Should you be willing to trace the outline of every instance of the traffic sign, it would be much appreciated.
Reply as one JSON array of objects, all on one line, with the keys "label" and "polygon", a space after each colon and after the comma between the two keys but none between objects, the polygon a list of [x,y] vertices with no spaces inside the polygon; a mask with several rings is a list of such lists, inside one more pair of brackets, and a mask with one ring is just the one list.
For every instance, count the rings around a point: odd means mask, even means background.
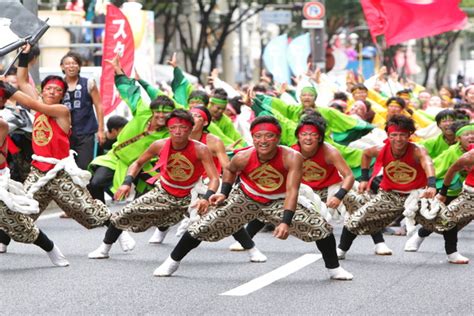
[{"label": "traffic sign", "polygon": [[325,8],[323,4],[319,2],[313,1],[312,2],[308,2],[304,4],[303,9],[303,14],[306,19],[311,20],[318,19],[322,19],[325,15]]},{"label": "traffic sign", "polygon": [[260,13],[260,17],[262,24],[267,24],[272,23],[280,25],[287,25],[291,23],[292,18],[291,11],[287,10],[279,10],[273,11],[265,10]]},{"label": "traffic sign", "polygon": [[320,29],[324,28],[324,21],[322,20],[302,20],[302,28],[316,29]]}]

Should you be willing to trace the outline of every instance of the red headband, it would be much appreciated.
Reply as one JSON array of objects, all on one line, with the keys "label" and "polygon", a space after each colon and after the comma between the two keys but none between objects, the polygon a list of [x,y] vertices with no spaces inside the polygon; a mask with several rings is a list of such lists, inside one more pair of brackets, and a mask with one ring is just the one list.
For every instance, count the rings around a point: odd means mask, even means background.
[{"label": "red headband", "polygon": [[276,125],[272,123],[260,123],[256,125],[251,129],[251,133],[252,135],[260,131],[268,131],[273,133],[279,136],[281,133]]},{"label": "red headband", "polygon": [[55,84],[59,86],[64,90],[65,88],[65,84],[62,80],[56,79],[51,79],[47,81],[44,86],[45,87],[50,84]]},{"label": "red headband", "polygon": [[187,120],[177,117],[173,117],[168,120],[167,125],[169,128],[171,125],[178,124],[182,124],[187,126],[191,128],[192,128],[192,123]]},{"label": "red headband", "polygon": [[299,135],[304,132],[309,133],[317,133],[319,136],[319,131],[316,127],[316,126],[308,124],[305,124],[299,129],[298,134]]},{"label": "red headband", "polygon": [[208,118],[205,112],[204,111],[197,108],[193,108],[189,111],[192,113],[196,113],[200,115],[205,121],[208,121]]},{"label": "red headband", "polygon": [[387,134],[394,133],[392,132],[406,133],[410,135],[413,134],[410,131],[399,127],[400,126],[394,125],[390,125],[387,129]]}]

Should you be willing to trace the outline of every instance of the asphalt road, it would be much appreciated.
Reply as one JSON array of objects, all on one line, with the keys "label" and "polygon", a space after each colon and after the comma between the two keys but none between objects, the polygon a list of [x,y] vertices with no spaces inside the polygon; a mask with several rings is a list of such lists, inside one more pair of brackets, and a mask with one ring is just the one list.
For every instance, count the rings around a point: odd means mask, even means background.
[{"label": "asphalt road", "polygon": [[[367,235],[358,237],[342,266],[354,274],[354,281],[330,281],[322,260],[317,260],[294,272],[262,286],[261,277],[279,268],[274,274],[279,275],[281,267],[295,260],[310,258],[314,261],[317,251],[314,243],[305,243],[291,237],[285,241],[276,240],[270,233],[261,233],[256,236],[257,247],[269,257],[267,263],[249,263],[247,253],[230,252],[226,249],[234,241],[229,238],[217,243],[204,243],[185,258],[175,276],[168,278],[153,277],[153,270],[165,260],[178,240],[174,235],[175,229],[170,232],[162,245],[151,245],[147,243],[152,231],[132,235],[138,244],[132,253],[123,253],[118,245],[114,245],[109,260],[89,260],[86,255],[100,244],[105,230],[101,228],[88,231],[72,220],[56,218],[54,208],[47,217],[38,221],[38,225],[54,240],[71,263],[68,268],[53,267],[46,255],[37,247],[12,242],[6,254],[0,254],[0,315],[49,314],[85,314],[234,315],[258,315],[262,314],[295,315],[343,314],[358,315],[387,314],[474,315],[473,262],[467,265],[447,264],[441,235],[433,235],[425,240],[418,253],[403,253],[405,237],[386,236],[387,243],[394,251],[394,256],[374,256],[371,238]],[[474,260],[474,224],[460,232],[458,248],[462,254]],[[240,296],[222,294],[248,283],[260,284],[261,288]],[[336,239],[340,240],[341,224],[335,224]]]}]

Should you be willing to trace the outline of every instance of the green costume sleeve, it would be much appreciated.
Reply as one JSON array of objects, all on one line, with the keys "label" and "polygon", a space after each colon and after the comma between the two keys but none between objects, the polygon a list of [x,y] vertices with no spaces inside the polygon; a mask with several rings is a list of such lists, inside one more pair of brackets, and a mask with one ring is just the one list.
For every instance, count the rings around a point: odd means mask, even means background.
[{"label": "green costume sleeve", "polygon": [[122,100],[127,104],[131,111],[133,116],[135,116],[137,109],[137,105],[141,99],[141,94],[140,87],[135,84],[136,80],[128,77],[124,75],[115,75],[115,84],[118,91]]},{"label": "green costume sleeve", "polygon": [[182,71],[179,67],[175,67],[173,72],[174,76],[171,86],[174,94],[174,98],[176,102],[187,107],[188,105],[188,98],[192,91],[193,87],[189,81],[187,80]]},{"label": "green costume sleeve", "polygon": [[224,146],[228,146],[236,142],[225,134],[223,132],[214,122],[211,122],[207,128],[208,132],[219,138],[223,141],[224,145]]},{"label": "green costume sleeve", "polygon": [[232,139],[234,142],[242,138],[242,136],[235,128],[230,118],[223,114],[221,118],[217,121],[214,121],[214,122],[228,138]]},{"label": "green costume sleeve", "polygon": [[442,154],[445,151],[450,147],[446,142],[444,139],[442,134],[439,135],[439,136],[420,141],[419,144],[423,146],[428,152],[428,153],[431,158],[435,158]]},{"label": "green costume sleeve", "polygon": [[[433,160],[434,165],[436,174],[437,184],[437,188],[439,189],[442,187],[444,178],[449,168],[462,156],[463,152],[462,147],[458,144],[454,144]],[[457,173],[450,184],[448,192],[448,196],[458,196],[462,189],[462,184],[464,181],[466,176],[459,173]]]},{"label": "green costume sleeve", "polygon": [[159,89],[153,86],[146,81],[142,79],[138,80],[138,81],[143,88],[144,88],[150,99],[151,100],[157,99],[155,98],[160,95],[164,95],[164,93]]},{"label": "green costume sleeve", "polygon": [[345,114],[335,109],[326,107],[318,107],[317,109],[319,113],[323,116],[327,123],[327,128],[332,134],[334,141],[340,144],[344,145],[348,145],[349,143],[358,139],[370,132],[374,127],[374,126],[362,120],[360,120]]}]

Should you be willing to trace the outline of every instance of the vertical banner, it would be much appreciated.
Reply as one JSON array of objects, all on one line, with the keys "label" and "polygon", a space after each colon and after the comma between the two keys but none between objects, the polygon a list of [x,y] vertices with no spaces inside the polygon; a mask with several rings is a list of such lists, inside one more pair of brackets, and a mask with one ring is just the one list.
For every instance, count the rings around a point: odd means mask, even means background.
[{"label": "vertical banner", "polygon": [[311,53],[310,36],[309,32],[306,33],[295,38],[289,43],[288,47],[288,51],[287,58],[288,64],[293,74],[297,76],[306,74],[308,66],[308,58]]},{"label": "vertical banner", "polygon": [[118,8],[109,4],[107,8],[105,27],[105,35],[103,45],[102,72],[100,83],[100,90],[103,106],[104,115],[111,113],[118,105],[121,101],[120,97],[114,83],[114,68],[106,60],[112,59],[119,53],[121,66],[126,75],[130,76],[133,68],[134,60],[134,41],[132,32],[128,20]]},{"label": "vertical banner", "polygon": [[288,46],[288,39],[286,34],[284,34],[274,38],[268,43],[264,49],[263,56],[263,60],[266,68],[274,77],[275,82],[280,83],[291,83],[291,78],[290,69],[287,62]]}]

